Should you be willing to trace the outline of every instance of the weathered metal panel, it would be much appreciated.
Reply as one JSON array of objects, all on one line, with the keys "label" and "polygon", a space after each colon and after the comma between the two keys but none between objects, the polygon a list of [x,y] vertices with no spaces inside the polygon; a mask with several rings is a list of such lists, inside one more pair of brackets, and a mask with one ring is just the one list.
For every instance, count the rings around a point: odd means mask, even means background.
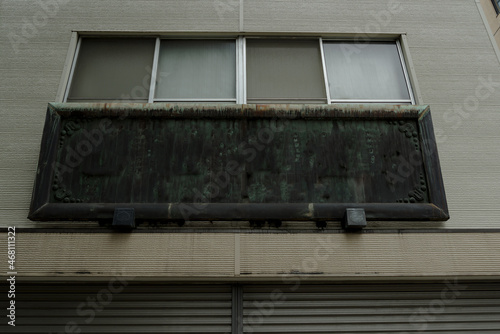
[{"label": "weathered metal panel", "polygon": [[243,333],[340,333],[344,334],[373,333],[494,333],[500,332],[500,284],[485,284],[463,283],[455,279],[438,284],[403,284],[329,285],[313,285],[297,284],[288,286],[280,285],[260,286],[243,286]]},{"label": "weathered metal panel", "polygon": [[213,106],[154,104],[73,104],[49,104],[30,219],[109,219],[115,207],[134,207],[138,219],[168,220],[271,219],[302,220],[341,219],[346,207],[363,207],[369,219],[447,219],[446,203],[428,107],[422,106],[350,105],[217,105]]},{"label": "weathered metal panel", "polygon": [[80,284],[33,284],[17,282],[18,286],[16,293],[16,327],[8,326],[6,322],[0,323],[0,332],[25,334],[30,333],[166,333],[174,334],[185,333],[231,333],[231,285],[169,285],[139,284],[130,279],[122,277],[114,277],[108,283]]}]

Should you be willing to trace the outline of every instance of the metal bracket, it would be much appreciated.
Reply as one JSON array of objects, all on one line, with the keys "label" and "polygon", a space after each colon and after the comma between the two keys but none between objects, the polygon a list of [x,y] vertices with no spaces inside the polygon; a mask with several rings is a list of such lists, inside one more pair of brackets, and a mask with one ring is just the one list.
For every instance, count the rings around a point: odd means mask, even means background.
[{"label": "metal bracket", "polygon": [[365,210],[361,208],[347,208],[344,215],[342,222],[342,227],[347,230],[359,230],[365,227],[366,227],[367,223],[366,219]]},{"label": "metal bracket", "polygon": [[129,231],[135,228],[135,212],[134,208],[116,208],[114,212],[113,220],[112,223],[112,227],[116,229]]}]

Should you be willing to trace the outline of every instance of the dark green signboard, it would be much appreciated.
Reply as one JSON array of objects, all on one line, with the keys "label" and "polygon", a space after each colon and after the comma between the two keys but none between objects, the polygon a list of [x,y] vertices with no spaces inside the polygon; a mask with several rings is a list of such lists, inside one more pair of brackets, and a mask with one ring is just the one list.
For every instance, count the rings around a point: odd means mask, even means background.
[{"label": "dark green signboard", "polygon": [[210,106],[155,104],[50,104],[48,112],[30,217],[37,220],[68,219],[108,219],[117,207],[136,208],[136,218],[146,220],[243,220],[256,219],[317,220],[340,219],[346,207],[360,207],[366,210],[368,219],[387,219],[442,220],[448,217],[443,187],[428,106],[355,106],[226,105]]}]

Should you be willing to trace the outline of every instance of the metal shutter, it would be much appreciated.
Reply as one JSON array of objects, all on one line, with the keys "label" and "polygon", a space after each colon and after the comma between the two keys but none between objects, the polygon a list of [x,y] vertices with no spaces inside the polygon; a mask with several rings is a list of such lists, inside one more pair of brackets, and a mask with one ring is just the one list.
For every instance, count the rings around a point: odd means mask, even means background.
[{"label": "metal shutter", "polygon": [[[231,329],[231,301],[232,295],[230,286],[179,286],[151,285],[139,286],[127,285],[122,291],[116,292],[120,286],[119,282],[112,286],[116,293],[111,294],[112,302],[106,303],[110,289],[108,285],[33,285],[27,286],[19,283],[16,287],[16,327],[6,326],[6,316],[0,325],[0,332],[9,333],[77,333],[97,333],[229,333]],[[90,304],[94,299],[101,310],[97,312],[95,306]],[[95,311],[95,318],[91,317]],[[64,328],[67,324],[69,330]]]},{"label": "metal shutter", "polygon": [[[340,333],[344,334],[363,333],[500,333],[500,283],[481,284],[475,283],[419,284],[307,285],[245,285],[241,287],[226,285],[158,285],[154,284],[128,285],[121,291],[110,293],[112,299],[108,304],[106,298],[110,290],[110,285],[80,284],[46,284],[30,285],[18,283],[16,287],[16,327],[7,326],[7,318],[0,325],[0,332],[11,333],[224,333],[238,332],[236,322],[231,326],[231,314],[233,308],[233,317],[243,321],[244,333]],[[96,302],[100,310],[95,310],[91,301]],[[93,319],[91,309],[96,311]]]},{"label": "metal shutter", "polygon": [[479,333],[500,333],[500,284],[474,284],[460,283],[456,285],[451,281],[448,285],[444,284],[385,284],[363,285],[329,285],[275,286],[246,286],[243,290],[243,333],[339,333],[345,334],[364,333]]}]

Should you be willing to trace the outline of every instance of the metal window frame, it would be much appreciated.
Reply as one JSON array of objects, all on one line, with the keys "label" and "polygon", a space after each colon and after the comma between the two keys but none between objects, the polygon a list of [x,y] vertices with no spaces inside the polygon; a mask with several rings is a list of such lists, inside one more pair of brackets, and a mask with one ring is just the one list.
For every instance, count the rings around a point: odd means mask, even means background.
[{"label": "metal window frame", "polygon": [[72,68],[73,62],[75,56],[76,50],[79,40],[79,36],[77,32],[72,32],[66,57],[57,92],[55,102],[64,102],[64,98],[66,93],[66,88]]},{"label": "metal window frame", "polygon": [[236,98],[156,98],[155,96],[156,83],[150,87],[150,96],[149,103],[160,102],[175,102],[173,103],[182,102],[217,102],[240,103],[241,98],[239,93],[240,81],[240,77],[241,75],[239,65],[239,54],[241,53],[239,45],[239,40],[241,36],[233,37],[213,37],[209,36],[205,37],[190,37],[177,36],[173,37],[159,37],[157,40],[157,51],[155,48],[154,67],[153,73],[155,73],[155,78],[157,77],[160,45],[162,40],[173,40],[177,39],[188,40],[195,40],[200,39],[205,40],[209,39],[216,40],[216,39],[223,40],[235,40],[236,66],[235,70],[236,78]]},{"label": "metal window frame", "polygon": [[149,92],[148,103],[150,103],[154,102],[154,98],[156,86],[158,66],[159,53],[160,47],[160,38],[158,37],[156,38],[155,47],[153,61],[151,76],[150,88]]},{"label": "metal window frame", "polygon": [[500,13],[500,0],[491,0],[493,6],[495,10],[497,15],[499,15]]},{"label": "metal window frame", "polygon": [[328,104],[339,103],[345,104],[348,103],[375,103],[398,104],[408,104],[415,105],[416,103],[415,97],[413,91],[409,73],[406,67],[406,63],[401,43],[399,39],[394,40],[394,39],[383,40],[377,39],[376,41],[394,42],[397,48],[398,55],[400,60],[400,65],[402,69],[405,80],[407,90],[409,94],[410,99],[393,100],[387,99],[381,99],[383,100],[375,99],[336,99],[331,97],[329,93],[328,75],[326,67],[326,63],[323,45],[324,42],[333,42],[337,43],[348,42],[353,42],[353,40],[341,39],[326,39],[320,38],[321,42],[322,58],[325,63],[324,68],[324,73],[325,79],[326,89],[328,93]]},{"label": "metal window frame", "polygon": [[[326,65],[324,46],[324,42],[343,42],[348,41],[352,42],[352,39],[333,38],[317,36],[290,36],[256,35],[218,36],[186,36],[181,35],[177,36],[170,36],[164,37],[156,36],[156,42],[154,52],[148,103],[163,102],[181,103],[182,102],[198,102],[202,103],[207,102],[246,104],[248,103],[247,95],[246,68],[246,41],[248,38],[263,39],[273,39],[277,38],[290,39],[318,39],[320,49],[324,83],[326,94],[326,104],[339,103],[375,103],[398,104],[410,104],[414,105],[422,101],[417,101],[418,91],[416,85],[411,83],[416,81],[412,72],[407,66],[405,55],[408,52],[403,44],[404,40],[403,35],[396,39],[382,39],[385,41],[395,42],[397,48],[401,66],[405,80],[410,99],[394,100],[348,99],[334,99],[330,94],[328,76]],[[161,41],[169,39],[224,39],[235,40],[236,48],[236,97],[227,99],[223,98],[211,99],[213,98],[187,98],[183,99],[155,98],[155,93],[158,75],[158,65]],[[62,102],[66,102],[70,91],[77,62],[81,46],[82,36],[78,35],[75,50],[72,55],[71,66],[66,80]],[[291,99],[287,98],[295,103],[300,103],[309,99]],[[277,97],[269,100],[283,101],[283,99]],[[374,39],[374,41],[381,41],[381,39]],[[408,60],[410,64],[412,60]],[[491,0],[494,2],[498,0]]]},{"label": "metal window frame", "polygon": [[[69,71],[66,75],[64,82],[63,94],[61,98],[57,98],[56,100],[61,102],[66,103],[70,92],[73,80],[74,73],[78,60],[81,47],[82,39],[90,37],[93,38],[100,38],[123,37],[129,37],[133,38],[136,37],[148,38],[152,38],[152,35],[142,36],[138,36],[132,35],[128,36],[116,35],[108,34],[110,35],[92,35],[94,34],[86,35],[81,35],[77,32],[73,32],[72,39],[76,38],[77,40],[75,49],[71,56],[71,66]],[[159,50],[159,48],[157,52],[158,45],[155,44],[154,54],[152,68],[150,86],[150,92],[148,98],[148,103],[151,103],[151,89],[155,87],[155,81],[152,80],[154,76],[156,81],[156,69],[157,60],[154,58]],[[113,98],[103,99],[91,99],[86,100],[111,101],[117,101]],[[156,44],[158,41],[158,37],[156,37]],[[65,75],[65,73],[63,73],[63,78]]]},{"label": "metal window frame", "polygon": [[[324,56],[322,44],[322,37],[314,36],[285,36],[263,35],[246,35],[242,36],[245,41],[245,61],[243,65],[245,69],[245,104],[248,103],[246,88],[246,39],[257,39],[298,40],[313,40],[317,39],[320,44],[320,52],[322,64],[323,76],[325,80],[325,90],[327,90],[326,94],[324,98],[285,98],[281,97],[265,98],[253,98],[249,100],[272,101],[277,101],[278,104],[287,103],[282,101],[293,101],[293,103],[304,104],[304,101],[314,101],[314,100],[326,102],[325,104],[329,104],[329,94],[327,82],[326,75],[324,60]],[[264,104],[262,103],[256,103],[259,104]]]},{"label": "metal window frame", "polygon": [[329,86],[329,82],[327,74],[326,63],[324,50],[323,43],[323,39],[321,36],[319,39],[320,47],[321,57],[323,72],[324,82],[326,93],[327,100],[327,104],[331,104],[331,99]]},{"label": "metal window frame", "polygon": [[396,40],[396,45],[398,50],[398,54],[400,59],[400,63],[405,79],[411,102],[411,104],[415,104],[415,99],[409,76],[407,69],[406,64],[402,50],[401,44],[399,40]]},{"label": "metal window frame", "polygon": [[238,36],[236,43],[236,57],[237,55],[236,64],[237,67],[236,72],[236,80],[237,104],[246,104],[246,39],[242,36]]},{"label": "metal window frame", "polygon": [[68,82],[64,93],[63,102],[67,102],[67,100],[71,87],[76,66],[78,60],[81,43],[82,38],[83,37],[79,36],[74,55],[68,79]]}]

